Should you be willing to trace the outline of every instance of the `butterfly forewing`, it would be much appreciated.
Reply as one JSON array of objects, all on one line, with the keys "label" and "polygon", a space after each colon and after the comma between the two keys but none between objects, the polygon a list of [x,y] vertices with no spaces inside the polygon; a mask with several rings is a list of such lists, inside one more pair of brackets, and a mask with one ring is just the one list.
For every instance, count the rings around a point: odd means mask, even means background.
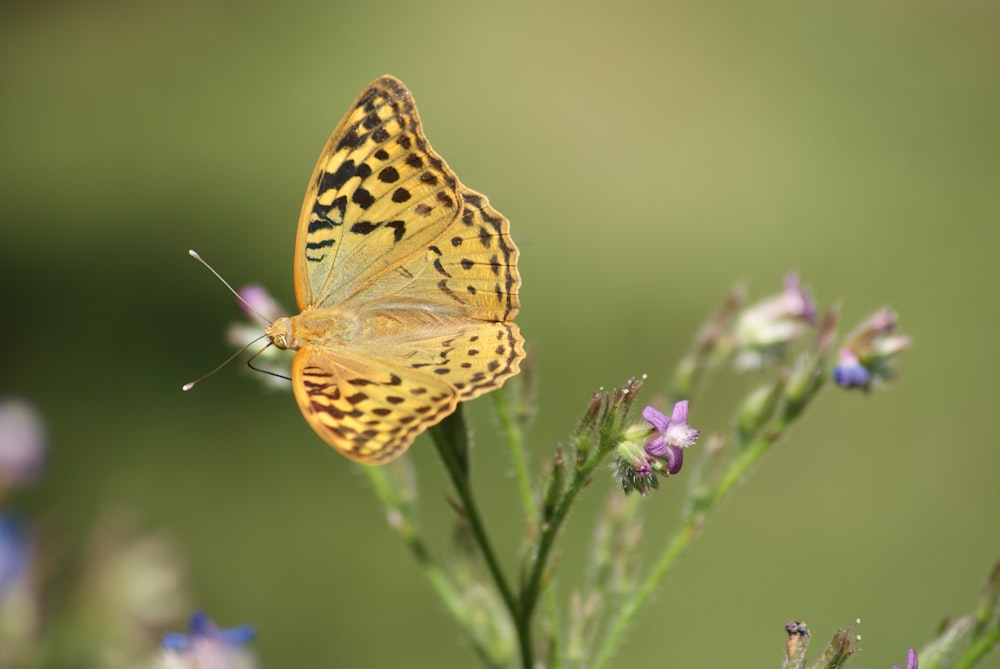
[{"label": "butterfly forewing", "polygon": [[296,298],[300,309],[344,302],[413,255],[421,253],[455,220],[462,206],[456,176],[432,150],[424,136],[411,94],[397,79],[386,76],[375,81],[363,91],[332,134],[314,170],[300,216],[295,255]]},{"label": "butterfly forewing", "polygon": [[462,213],[424,253],[413,256],[393,271],[381,277],[377,283],[367,286],[354,297],[373,309],[422,307],[480,320],[497,321],[512,320],[519,310],[518,289],[521,281],[516,267],[518,252],[509,235],[509,225],[506,219],[488,204],[486,197],[463,187],[462,195],[464,204]]}]

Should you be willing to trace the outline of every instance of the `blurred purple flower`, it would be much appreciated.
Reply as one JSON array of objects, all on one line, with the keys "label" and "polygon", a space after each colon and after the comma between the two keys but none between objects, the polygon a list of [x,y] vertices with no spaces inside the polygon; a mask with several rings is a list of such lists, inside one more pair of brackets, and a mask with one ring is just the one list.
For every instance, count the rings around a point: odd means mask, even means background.
[{"label": "blurred purple flower", "polygon": [[[907,653],[907,657],[905,669],[918,669],[918,662],[917,655],[914,649],[910,648]],[[897,665],[893,665],[893,669],[902,669]]]},{"label": "blurred purple flower", "polygon": [[278,301],[273,298],[265,287],[259,284],[249,284],[238,290],[241,300],[237,300],[238,306],[245,316],[252,318],[256,315],[262,317],[270,323],[286,315],[285,311]]},{"label": "blurred purple flower", "polygon": [[252,626],[246,625],[229,629],[220,629],[201,610],[192,614],[188,633],[168,633],[163,636],[161,646],[164,652],[160,666],[196,669],[242,669],[256,666],[254,658],[245,647],[257,634]]},{"label": "blurred purple flower", "polygon": [[[287,315],[286,311],[269,293],[264,287],[258,284],[250,284],[240,289],[239,294],[242,300],[238,300],[238,306],[247,319],[231,323],[226,332],[226,341],[235,348],[241,349],[259,341],[266,340],[260,321],[261,316],[270,322]],[[289,388],[290,358],[284,351],[268,344],[254,355],[254,368],[267,373],[255,375],[265,384],[274,387]]]},{"label": "blurred purple flower", "polygon": [[35,482],[39,477],[43,468],[46,452],[46,437],[41,418],[31,405],[21,400],[12,398],[0,401],[0,489],[8,486]]},{"label": "blurred purple flower", "polygon": [[781,356],[788,345],[800,339],[817,320],[816,306],[811,296],[801,285],[798,273],[790,272],[785,278],[782,292],[762,300],[746,308],[740,315],[735,327],[736,340],[735,344],[736,354],[735,362],[738,368],[749,369],[760,367],[767,359]]},{"label": "blurred purple flower", "polygon": [[905,335],[895,335],[896,315],[887,308],[883,307],[869,317],[845,340],[838,354],[838,363],[833,370],[832,374],[834,382],[843,387],[868,389],[872,384],[892,380],[896,374],[892,364],[897,355],[911,346],[913,340]]}]

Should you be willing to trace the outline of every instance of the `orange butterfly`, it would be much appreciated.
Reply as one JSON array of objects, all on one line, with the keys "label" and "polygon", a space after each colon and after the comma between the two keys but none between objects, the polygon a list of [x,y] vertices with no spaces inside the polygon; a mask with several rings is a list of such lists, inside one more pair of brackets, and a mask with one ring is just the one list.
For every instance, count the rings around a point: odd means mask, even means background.
[{"label": "orange butterfly", "polygon": [[463,186],[445,162],[433,151],[424,135],[412,94],[399,80],[385,75],[367,86],[332,133],[313,172],[299,219],[294,260],[294,283],[299,315],[276,320],[264,332],[278,348],[297,350],[291,372],[295,397],[306,420],[326,442],[354,461],[382,465],[400,456],[420,433],[452,413],[459,403],[495,389],[519,371],[524,341],[514,320],[519,308],[518,250],[509,236],[509,223],[482,195]]}]

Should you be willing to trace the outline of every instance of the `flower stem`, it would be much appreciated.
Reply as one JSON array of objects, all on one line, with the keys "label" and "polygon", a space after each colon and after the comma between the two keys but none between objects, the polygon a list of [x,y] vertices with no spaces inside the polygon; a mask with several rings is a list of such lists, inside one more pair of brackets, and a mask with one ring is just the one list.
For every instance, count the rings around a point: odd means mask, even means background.
[{"label": "flower stem", "polygon": [[491,393],[498,416],[509,448],[523,507],[528,518],[537,518],[538,510],[527,469],[527,460],[524,447],[523,431],[511,414],[505,393],[503,391]]},{"label": "flower stem", "polygon": [[955,665],[955,669],[970,669],[976,665],[982,658],[993,650],[1000,642],[1000,625],[995,625],[989,634],[977,638],[965,652]]},{"label": "flower stem", "polygon": [[638,612],[649,599],[676,560],[698,535],[704,523],[705,517],[723,500],[754,464],[782,436],[784,424],[762,435],[745,448],[741,449],[715,486],[702,497],[694,500],[685,511],[681,526],[671,539],[651,571],[639,586],[617,611],[610,624],[610,628],[592,664],[592,669],[600,669],[606,665],[623,641],[625,634]]},{"label": "flower stem", "polygon": [[521,589],[519,616],[526,621],[530,621],[540,594],[550,551],[561,527],[567,516],[577,495],[586,487],[590,480],[593,471],[603,458],[598,455],[608,449],[597,449],[574,473],[573,478],[545,526],[541,530],[537,549],[530,563],[530,569]]},{"label": "flower stem", "polygon": [[[530,635],[530,627],[523,626],[519,618],[517,601],[500,566],[499,561],[490,541],[473,495],[469,482],[467,468],[458,454],[462,449],[456,449],[454,444],[449,444],[445,431],[435,426],[430,432],[438,452],[449,474],[474,537],[482,553],[488,569],[505,605],[509,612],[517,630],[522,662],[525,669],[530,669],[533,664],[533,651]],[[457,419],[462,420],[456,413]]]},{"label": "flower stem", "polygon": [[699,528],[695,517],[691,515],[673,536],[654,568],[642,583],[622,605],[617,611],[607,635],[604,640],[592,665],[592,669],[599,669],[604,666],[617,650],[633,620],[640,609],[646,603],[674,562],[690,544],[697,535]]},{"label": "flower stem", "polygon": [[475,651],[488,667],[498,666],[479,637],[477,631],[469,619],[463,598],[446,572],[436,563],[426,545],[420,537],[412,518],[396,494],[393,484],[389,479],[387,469],[381,467],[359,466],[365,475],[387,512],[390,527],[398,533],[412,553],[427,579],[452,616],[465,630]]}]

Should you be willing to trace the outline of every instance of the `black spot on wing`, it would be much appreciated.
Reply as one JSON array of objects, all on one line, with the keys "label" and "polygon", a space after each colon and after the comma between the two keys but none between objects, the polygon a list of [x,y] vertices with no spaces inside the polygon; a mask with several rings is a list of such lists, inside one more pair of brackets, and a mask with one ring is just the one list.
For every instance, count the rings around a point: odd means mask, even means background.
[{"label": "black spot on wing", "polygon": [[366,210],[370,208],[375,202],[375,197],[366,189],[360,187],[352,194],[352,201],[363,209]]},{"label": "black spot on wing", "polygon": [[385,224],[389,228],[393,229],[394,241],[398,242],[405,236],[406,230],[404,221],[398,220],[390,221]]},{"label": "black spot on wing", "polygon": [[369,234],[382,225],[379,223],[368,221],[358,221],[350,227],[350,232],[365,235]]}]

